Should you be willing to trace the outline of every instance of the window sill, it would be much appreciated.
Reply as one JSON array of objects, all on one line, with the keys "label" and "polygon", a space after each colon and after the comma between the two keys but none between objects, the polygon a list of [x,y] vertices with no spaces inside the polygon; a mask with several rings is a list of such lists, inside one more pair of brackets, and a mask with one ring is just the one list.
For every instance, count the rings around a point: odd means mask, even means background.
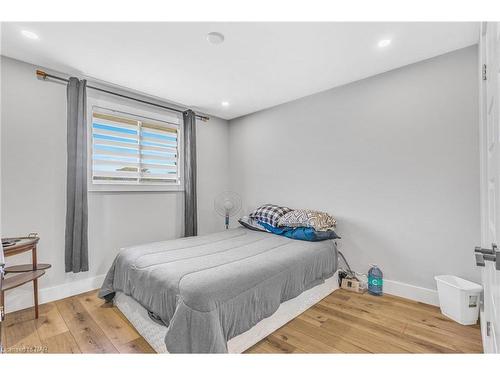
[{"label": "window sill", "polygon": [[88,192],[184,192],[184,187],[180,185],[131,185],[109,184],[89,184],[88,188]]}]

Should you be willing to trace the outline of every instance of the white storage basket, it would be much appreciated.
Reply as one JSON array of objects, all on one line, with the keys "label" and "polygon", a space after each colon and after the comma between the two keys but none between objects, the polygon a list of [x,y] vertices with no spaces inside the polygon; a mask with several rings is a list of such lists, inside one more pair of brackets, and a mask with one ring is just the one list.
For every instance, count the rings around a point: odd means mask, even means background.
[{"label": "white storage basket", "polygon": [[435,276],[439,297],[439,301],[442,314],[454,320],[463,325],[472,325],[477,323],[481,293],[483,289],[481,285],[468,281],[452,275]]}]

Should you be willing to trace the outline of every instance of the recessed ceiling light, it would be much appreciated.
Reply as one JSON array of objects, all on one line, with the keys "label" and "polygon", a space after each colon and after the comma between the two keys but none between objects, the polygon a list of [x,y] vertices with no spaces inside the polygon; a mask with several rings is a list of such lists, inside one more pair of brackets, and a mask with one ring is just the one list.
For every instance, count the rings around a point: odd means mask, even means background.
[{"label": "recessed ceiling light", "polygon": [[29,39],[36,40],[40,39],[39,38],[39,36],[35,33],[31,31],[27,30],[22,30],[21,33],[24,36]]},{"label": "recessed ceiling light", "polygon": [[209,34],[208,32],[206,39],[207,37],[208,42],[215,45],[223,43],[225,38],[224,39],[224,35],[218,32],[210,32]]},{"label": "recessed ceiling light", "polygon": [[382,48],[385,47],[389,46],[391,44],[391,40],[389,39],[383,39],[378,42],[378,47]]},{"label": "recessed ceiling light", "polygon": [[229,106],[229,102],[227,101],[222,101],[221,104],[223,107],[228,107]]}]

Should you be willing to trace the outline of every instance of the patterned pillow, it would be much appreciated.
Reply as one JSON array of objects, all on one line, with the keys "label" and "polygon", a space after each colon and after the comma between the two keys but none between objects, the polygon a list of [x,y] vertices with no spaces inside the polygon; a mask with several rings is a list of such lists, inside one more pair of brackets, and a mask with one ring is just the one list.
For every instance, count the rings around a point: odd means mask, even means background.
[{"label": "patterned pillow", "polygon": [[327,213],[318,211],[303,209],[298,210],[294,210],[284,215],[279,219],[278,224],[279,227],[311,227],[318,231],[322,231],[334,228],[336,226],[336,222],[334,218]]},{"label": "patterned pillow", "polygon": [[271,204],[267,204],[262,206],[261,206],[251,213],[249,214],[250,218],[269,224],[275,227],[278,225],[278,222],[282,216],[292,211],[292,209],[285,207],[275,205]]}]

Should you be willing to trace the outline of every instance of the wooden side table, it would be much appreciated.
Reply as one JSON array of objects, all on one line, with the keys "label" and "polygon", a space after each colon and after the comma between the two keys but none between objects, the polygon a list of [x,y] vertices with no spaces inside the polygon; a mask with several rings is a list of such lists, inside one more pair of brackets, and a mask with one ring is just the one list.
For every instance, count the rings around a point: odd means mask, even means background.
[{"label": "wooden side table", "polygon": [[35,318],[37,319],[39,315],[38,302],[38,278],[45,274],[45,270],[52,266],[49,264],[37,263],[37,245],[39,241],[39,236],[30,236],[28,237],[6,238],[2,239],[2,242],[9,242],[10,244],[4,245],[4,256],[7,257],[30,251],[32,252],[32,263],[5,267],[5,274],[15,274],[11,276],[4,278],[2,288],[0,294],[0,306],[5,306],[5,291],[12,289],[33,281],[35,313]]}]

